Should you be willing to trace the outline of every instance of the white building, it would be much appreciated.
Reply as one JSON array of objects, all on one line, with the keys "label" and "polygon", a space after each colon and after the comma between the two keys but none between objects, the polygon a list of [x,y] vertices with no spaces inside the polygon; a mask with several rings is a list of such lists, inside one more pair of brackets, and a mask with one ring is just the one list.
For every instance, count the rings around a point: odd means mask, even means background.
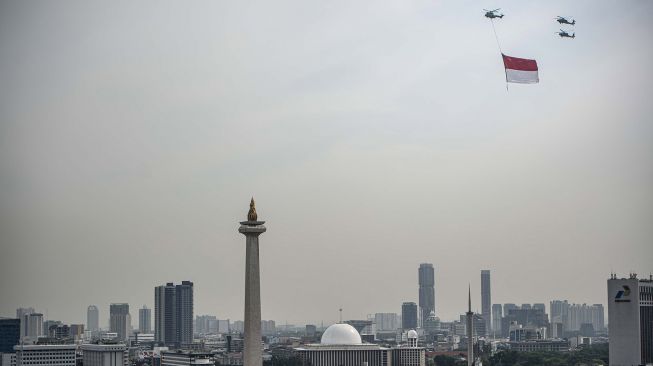
[{"label": "white building", "polygon": [[81,348],[83,355],[82,357],[84,366],[129,366],[128,350],[127,345],[120,343],[117,344],[83,344]]},{"label": "white building", "polygon": [[76,350],[77,346],[73,344],[74,345],[19,345],[13,347],[16,352],[16,366],[76,366]]},{"label": "white building", "polygon": [[322,336],[321,344],[310,344],[294,349],[295,353],[307,364],[314,366],[336,366],[340,365],[357,366],[425,366],[425,352],[424,348],[417,347],[417,333],[413,329],[407,333],[408,345],[390,349],[374,344],[363,343],[359,334],[354,327],[348,324],[341,323],[332,325],[326,329]]},{"label": "white building", "polygon": [[392,348],[392,365],[397,366],[426,366],[425,349],[421,347],[418,347],[418,333],[414,330],[410,330],[407,335],[408,344],[404,346]]},{"label": "white building", "polygon": [[161,354],[161,366],[205,366],[214,365],[214,360],[209,356],[211,355],[206,353],[190,352],[176,352],[163,351]]},{"label": "white building", "polygon": [[653,363],[653,276],[647,280],[637,278],[636,274],[631,274],[629,279],[624,278],[618,279],[614,273],[607,282],[608,292],[609,345],[609,364],[613,366],[640,365]]}]

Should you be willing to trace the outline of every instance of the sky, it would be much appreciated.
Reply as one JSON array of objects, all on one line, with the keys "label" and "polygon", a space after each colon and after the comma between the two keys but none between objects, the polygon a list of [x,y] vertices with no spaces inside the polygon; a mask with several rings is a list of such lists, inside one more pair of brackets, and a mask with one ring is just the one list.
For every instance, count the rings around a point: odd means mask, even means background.
[{"label": "sky", "polygon": [[[572,1],[442,1],[427,0],[349,1],[114,1],[0,1],[0,316],[15,316],[15,308],[30,306],[56,320],[84,324],[88,304],[99,306],[101,325],[107,325],[110,302],[129,302],[133,318],[143,304],[153,308],[154,287],[169,282],[194,281],[195,312],[234,320],[243,319],[245,240],[237,231],[253,195],[268,230],[261,237],[262,317],[284,325],[337,321],[340,307],[345,319],[364,319],[369,313],[401,311],[401,303],[418,299],[417,269],[423,261],[435,265],[436,314],[447,321],[466,311],[468,283],[472,289],[473,308],[480,310],[480,270],[492,270],[492,303],[548,303],[553,299],[606,304],[608,275],[635,272],[646,278],[653,269],[653,68],[653,1]],[[494,23],[502,51],[508,55],[538,60],[540,84],[507,86],[497,41],[482,9],[499,8],[507,15]],[[576,39],[559,39],[556,15],[574,15]]]}]

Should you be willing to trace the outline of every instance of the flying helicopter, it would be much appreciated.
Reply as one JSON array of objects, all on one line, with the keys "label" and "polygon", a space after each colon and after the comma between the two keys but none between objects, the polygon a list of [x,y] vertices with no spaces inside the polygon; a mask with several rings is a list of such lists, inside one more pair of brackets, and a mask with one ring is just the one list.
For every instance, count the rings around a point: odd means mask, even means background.
[{"label": "flying helicopter", "polygon": [[558,17],[554,19],[557,21],[561,24],[575,25],[576,22],[575,19],[572,19],[569,17],[556,16]]},{"label": "flying helicopter", "polygon": [[497,12],[501,9],[499,8],[492,10],[482,9],[486,12],[484,16],[490,19],[499,18],[503,18],[504,14],[501,14]]},{"label": "flying helicopter", "polygon": [[554,32],[554,34],[558,34],[561,38],[575,38],[575,33],[569,34],[571,33],[566,32],[566,31],[561,29],[560,32]]}]

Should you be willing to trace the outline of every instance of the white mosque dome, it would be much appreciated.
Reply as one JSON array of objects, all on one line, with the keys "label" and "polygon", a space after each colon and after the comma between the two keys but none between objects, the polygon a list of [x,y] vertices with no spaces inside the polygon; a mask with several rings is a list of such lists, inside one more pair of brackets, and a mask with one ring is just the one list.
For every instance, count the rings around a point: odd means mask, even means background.
[{"label": "white mosque dome", "polygon": [[414,339],[418,338],[418,333],[414,330],[410,330],[407,335],[408,338],[410,339]]},{"label": "white mosque dome", "polygon": [[341,323],[337,324],[334,324],[328,327],[323,334],[321,338],[321,344],[330,345],[358,345],[362,344],[362,341],[360,335],[356,329],[352,326],[348,324]]}]

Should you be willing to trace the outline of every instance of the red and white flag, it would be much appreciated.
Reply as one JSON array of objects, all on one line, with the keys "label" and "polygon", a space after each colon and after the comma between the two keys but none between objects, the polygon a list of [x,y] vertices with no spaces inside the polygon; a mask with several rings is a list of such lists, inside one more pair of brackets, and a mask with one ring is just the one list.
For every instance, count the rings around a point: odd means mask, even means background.
[{"label": "red and white flag", "polygon": [[504,54],[502,54],[505,70],[507,82],[518,83],[525,83],[527,84],[539,82],[538,69],[536,60],[526,59],[508,56]]}]

